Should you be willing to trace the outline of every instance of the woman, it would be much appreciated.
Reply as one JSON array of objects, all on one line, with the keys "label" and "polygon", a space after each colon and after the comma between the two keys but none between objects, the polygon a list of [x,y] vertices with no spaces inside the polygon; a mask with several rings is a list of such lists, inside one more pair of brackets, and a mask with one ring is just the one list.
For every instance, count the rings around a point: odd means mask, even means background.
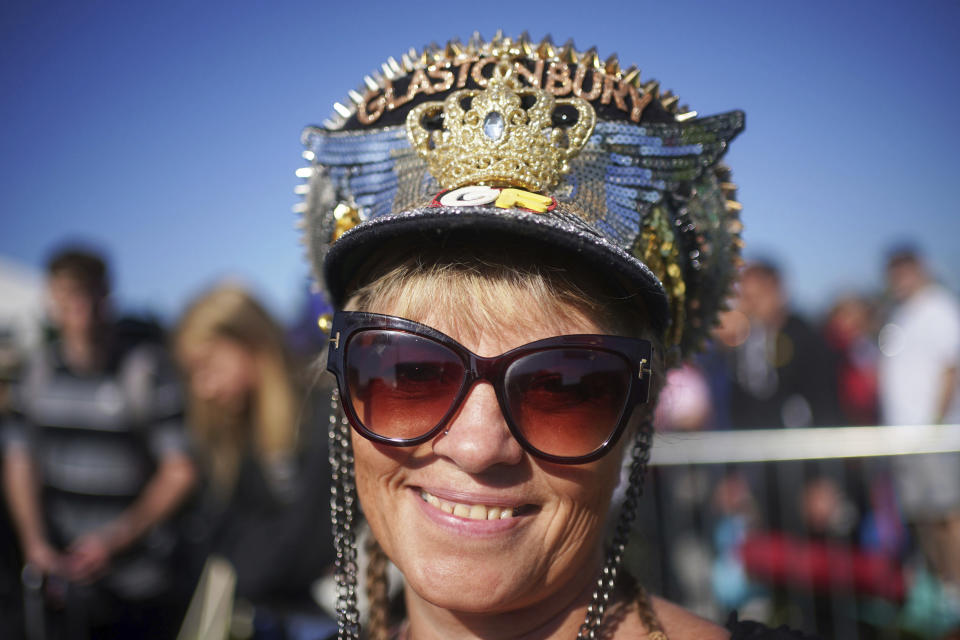
[{"label": "woman", "polygon": [[[382,553],[404,574],[406,615],[392,631],[400,638],[726,638],[726,631],[644,592],[620,567],[649,450],[650,422],[666,359],[690,353],[709,328],[730,281],[739,241],[731,190],[716,162],[744,122],[740,112],[696,120],[631,70],[587,52],[499,37],[412,53],[388,64],[328,122],[305,132],[311,179],[304,211],[315,269],[335,307],[327,364],[339,382],[333,403],[346,413],[330,430],[335,482],[332,514],[338,551],[340,638],[359,637],[356,601],[355,495],[375,539],[368,575],[372,605],[368,637],[388,637]],[[623,459],[632,456],[626,497],[615,535],[604,551],[604,523]],[[753,631],[740,625],[733,638]]]},{"label": "woman", "polygon": [[282,331],[260,304],[241,288],[224,285],[202,295],[189,306],[176,328],[175,348],[188,388],[187,422],[207,479],[194,522],[202,558],[213,552],[229,559],[237,573],[237,596],[259,605],[300,600],[308,603],[308,588],[331,558],[325,509],[315,503],[313,491],[330,483],[324,441],[299,428],[304,404],[292,373]]}]

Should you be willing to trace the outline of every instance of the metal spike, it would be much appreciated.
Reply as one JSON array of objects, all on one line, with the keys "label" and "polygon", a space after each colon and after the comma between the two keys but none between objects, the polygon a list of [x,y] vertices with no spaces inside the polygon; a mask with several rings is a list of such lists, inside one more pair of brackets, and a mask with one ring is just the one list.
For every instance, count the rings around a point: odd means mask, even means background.
[{"label": "metal spike", "polygon": [[533,51],[530,37],[527,31],[523,31],[517,40],[517,45],[519,50],[519,54],[523,56],[529,56]]},{"label": "metal spike", "polygon": [[483,49],[486,44],[482,36],[479,31],[474,31],[468,41],[467,48],[467,52],[471,54],[477,54]]},{"label": "metal spike", "polygon": [[449,40],[445,48],[445,57],[452,59],[457,57],[463,53],[463,47],[458,38]]},{"label": "metal spike", "polygon": [[339,128],[339,123],[335,122],[335,121],[328,118],[322,122],[322,126],[326,129],[330,130]]},{"label": "metal spike", "polygon": [[373,71],[371,75],[378,87],[379,88],[385,88],[386,84],[386,79],[383,74],[377,71]]},{"label": "metal spike", "polygon": [[675,117],[676,122],[684,122],[696,118],[699,113],[695,111],[691,110],[689,111],[678,113]]},{"label": "metal spike", "polygon": [[390,65],[386,62],[381,65],[381,69],[384,75],[387,79],[392,80],[396,78],[396,76]]},{"label": "metal spike", "polygon": [[335,102],[333,107],[337,113],[344,118],[348,118],[353,114],[350,108],[344,105],[339,102]]},{"label": "metal spike", "polygon": [[489,43],[495,48],[499,48],[502,44],[504,39],[503,31],[500,29],[498,29]]},{"label": "metal spike", "polygon": [[537,48],[538,57],[542,59],[547,59],[554,58],[556,54],[556,50],[551,36],[547,34],[540,43]]},{"label": "metal spike", "polygon": [[576,64],[579,60],[579,56],[576,50],[573,39],[571,38],[562,46],[559,52],[560,60],[568,64]]},{"label": "metal spike", "polygon": [[367,88],[371,91],[377,91],[380,87],[374,78],[369,75],[365,75],[363,80]]},{"label": "metal spike", "polygon": [[392,56],[390,56],[387,61],[391,69],[399,76],[403,74],[403,69],[398,61]]},{"label": "metal spike", "polygon": [[314,171],[313,167],[300,167],[295,172],[296,177],[304,179],[312,178]]},{"label": "metal spike", "polygon": [[653,98],[657,98],[659,93],[660,86],[659,82],[655,80],[651,80],[646,83],[642,84],[642,89],[645,94],[650,94]]},{"label": "metal spike", "polygon": [[355,103],[359,105],[363,103],[364,99],[362,94],[355,90],[348,91],[349,98]]},{"label": "metal spike", "polygon": [[417,52],[416,48],[412,47],[408,50],[407,54],[412,60],[416,60],[419,56],[418,52]]},{"label": "metal spike", "polygon": [[743,210],[743,205],[737,201],[729,199],[725,201],[725,207],[728,212],[739,212]]},{"label": "metal spike", "polygon": [[304,150],[301,154],[301,155],[305,160],[310,161],[312,162],[315,158],[315,153],[311,150]]},{"label": "metal spike", "polygon": [[580,64],[581,64],[593,67],[594,69],[601,70],[603,66],[600,61],[600,59],[595,47],[592,47],[581,55]]},{"label": "metal spike", "polygon": [[417,57],[417,62],[418,66],[422,67],[426,67],[430,65],[433,59],[432,51],[430,47],[428,46],[423,48],[423,49]]},{"label": "metal spike", "polygon": [[617,54],[613,53],[605,62],[604,67],[605,72],[609,75],[614,75],[619,74],[620,70],[620,66]]},{"label": "metal spike", "polygon": [[293,213],[301,214],[306,212],[308,207],[305,202],[295,204],[292,208]]},{"label": "metal spike", "polygon": [[735,192],[738,188],[737,184],[732,182],[726,181],[719,184],[720,188],[726,193]]},{"label": "metal spike", "polygon": [[667,110],[672,112],[676,112],[676,107],[679,100],[679,96],[674,95],[669,91],[660,96],[660,101],[663,107]]},{"label": "metal spike", "polygon": [[408,53],[404,53],[401,58],[401,63],[404,71],[408,73],[412,72],[414,70],[415,66],[414,60],[412,59]]},{"label": "metal spike", "polygon": [[639,89],[641,72],[635,65],[631,65],[628,69],[622,72],[622,81],[629,83],[638,88]]}]

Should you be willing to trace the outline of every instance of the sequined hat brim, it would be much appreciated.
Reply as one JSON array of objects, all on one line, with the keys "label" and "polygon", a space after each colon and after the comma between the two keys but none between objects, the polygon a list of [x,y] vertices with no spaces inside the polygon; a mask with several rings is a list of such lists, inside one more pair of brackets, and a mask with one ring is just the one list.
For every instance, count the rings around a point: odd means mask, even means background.
[{"label": "sequined hat brim", "polygon": [[665,331],[669,323],[668,300],[663,286],[647,265],[603,237],[576,216],[558,209],[547,213],[534,213],[521,210],[474,206],[470,207],[426,207],[382,216],[360,224],[346,232],[330,246],[324,260],[323,271],[329,294],[335,307],[342,308],[347,294],[364,281],[373,257],[389,247],[407,246],[412,254],[427,246],[440,246],[459,234],[467,235],[474,242],[488,232],[500,242],[511,237],[554,251],[561,257],[565,254],[577,263],[597,269],[621,285],[626,295],[641,296],[655,331]]}]

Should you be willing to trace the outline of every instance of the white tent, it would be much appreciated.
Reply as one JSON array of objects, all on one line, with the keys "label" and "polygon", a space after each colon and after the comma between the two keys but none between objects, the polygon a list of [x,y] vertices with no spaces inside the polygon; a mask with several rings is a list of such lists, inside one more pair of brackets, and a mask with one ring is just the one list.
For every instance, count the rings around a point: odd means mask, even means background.
[{"label": "white tent", "polygon": [[[43,273],[0,256],[0,346],[0,360],[6,360],[31,349],[40,341],[45,307]],[[8,367],[13,363],[2,361],[0,365],[0,369]]]}]

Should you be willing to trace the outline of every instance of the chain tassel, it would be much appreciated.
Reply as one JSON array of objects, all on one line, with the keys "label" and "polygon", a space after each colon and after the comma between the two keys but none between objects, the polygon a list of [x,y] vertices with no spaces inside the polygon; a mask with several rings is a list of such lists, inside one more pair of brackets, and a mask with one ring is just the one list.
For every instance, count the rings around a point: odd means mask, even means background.
[{"label": "chain tassel", "polygon": [[336,604],[338,631],[338,640],[360,640],[360,623],[357,605],[357,553],[354,526],[356,515],[356,490],[354,474],[353,456],[348,420],[340,414],[338,390],[332,391],[329,436],[329,451],[332,475],[330,509],[336,555],[335,564],[336,570],[337,600]]},{"label": "chain tassel", "polygon": [[611,600],[615,588],[618,571],[622,563],[624,551],[628,542],[633,522],[636,517],[639,499],[642,493],[645,473],[650,454],[650,448],[653,429],[649,421],[641,425],[631,452],[631,465],[626,493],[612,541],[608,549],[605,561],[584,620],[578,632],[577,640],[596,640],[607,608]]}]

